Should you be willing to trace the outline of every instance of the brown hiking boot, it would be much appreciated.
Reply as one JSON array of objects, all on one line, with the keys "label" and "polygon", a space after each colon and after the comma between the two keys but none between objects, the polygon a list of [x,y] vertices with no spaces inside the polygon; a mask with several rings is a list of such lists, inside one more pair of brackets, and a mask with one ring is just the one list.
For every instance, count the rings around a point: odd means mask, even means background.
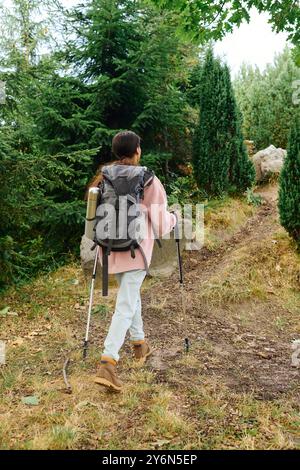
[{"label": "brown hiking boot", "polygon": [[117,392],[121,392],[123,383],[118,379],[115,368],[117,364],[115,360],[109,357],[103,356],[101,358],[101,364],[97,372],[94,382],[98,384],[107,387],[110,391]]},{"label": "brown hiking boot", "polygon": [[150,346],[145,340],[140,340],[142,341],[134,341],[132,342],[134,350],[134,355],[135,359],[138,363],[143,364],[150,355],[152,354],[152,350]]}]

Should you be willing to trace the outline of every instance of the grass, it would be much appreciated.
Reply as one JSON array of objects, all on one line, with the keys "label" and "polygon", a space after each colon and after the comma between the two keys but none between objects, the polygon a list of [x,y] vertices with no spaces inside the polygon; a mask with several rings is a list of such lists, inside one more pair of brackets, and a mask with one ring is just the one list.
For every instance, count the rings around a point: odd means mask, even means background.
[{"label": "grass", "polygon": [[292,249],[290,239],[282,231],[268,234],[262,239],[253,241],[247,246],[241,246],[223,263],[217,273],[203,284],[199,295],[201,299],[217,304],[221,304],[225,302],[240,302],[249,299],[256,299],[266,300],[270,295],[275,297],[281,304],[296,312],[300,306],[299,283],[299,268],[300,256]]},{"label": "grass", "polygon": [[227,240],[242,227],[248,218],[255,214],[256,208],[248,203],[246,199],[231,198],[227,197],[220,200],[210,200],[205,208],[205,245],[210,251],[218,248],[220,244]]},{"label": "grass", "polygon": [[[72,395],[65,394],[61,368],[67,351],[80,346],[84,335],[88,297],[88,284],[84,278],[79,263],[74,262],[42,277],[29,284],[7,292],[0,302],[0,309],[7,306],[19,315],[2,317],[0,339],[7,341],[7,366],[0,366],[0,449],[246,449],[299,449],[300,409],[292,392],[274,400],[259,400],[250,392],[239,393],[227,386],[218,371],[208,376],[198,351],[209,354],[212,365],[223,365],[222,351],[217,353],[203,328],[203,341],[193,342],[190,354],[181,356],[172,362],[163,381],[156,372],[146,367],[136,367],[125,349],[119,368],[125,391],[119,395],[111,395],[93,383],[93,376],[110,318],[116,290],[111,288],[109,297],[103,301],[97,289],[92,321],[92,339],[86,364],[81,361],[81,349],[74,349],[71,355],[70,379],[73,390]],[[271,311],[262,320],[264,329],[271,324],[279,333],[293,326],[293,332],[300,332],[299,317],[300,300],[299,291],[299,258],[293,250],[288,238],[282,230],[275,226],[264,238],[254,240],[246,246],[239,246],[201,286],[196,300],[216,307],[230,305],[233,310],[228,309],[228,321],[243,326],[257,321],[259,316],[255,309],[249,311],[249,301],[255,306],[263,304]],[[215,250],[228,237],[236,232],[257,209],[238,199],[227,199],[219,203],[211,203],[207,209],[207,225],[208,247]],[[156,298],[156,287],[160,284],[151,279],[144,288],[149,291],[152,312],[158,315],[167,308],[167,298]],[[21,401],[23,396],[36,396],[39,400],[38,406],[28,406]]]},{"label": "grass", "polygon": [[262,449],[295,449],[299,443],[297,437],[297,430],[299,430],[300,416],[288,402],[284,400],[269,402],[258,401],[250,394],[234,394],[227,388],[212,378],[210,381],[206,381],[205,386],[198,387],[190,391],[194,401],[194,408],[198,422],[198,429],[201,429],[201,440],[203,449],[243,449],[247,450]]},{"label": "grass", "polygon": [[187,435],[192,428],[192,426],[183,419],[172,405],[174,398],[173,394],[168,390],[161,389],[152,399],[150,403],[150,407],[147,418],[147,427],[146,434],[152,435],[156,435],[160,437],[172,439],[180,435]]}]

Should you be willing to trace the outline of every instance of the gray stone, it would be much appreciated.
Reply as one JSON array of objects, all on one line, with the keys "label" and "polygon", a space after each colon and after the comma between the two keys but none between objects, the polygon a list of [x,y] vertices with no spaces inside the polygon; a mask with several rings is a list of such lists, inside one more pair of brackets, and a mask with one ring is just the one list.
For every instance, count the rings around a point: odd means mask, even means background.
[{"label": "gray stone", "polygon": [[256,173],[256,181],[261,182],[268,179],[273,175],[279,175],[281,171],[286,154],[286,150],[276,147],[272,145],[267,148],[256,153],[253,157],[253,162],[255,167]]}]

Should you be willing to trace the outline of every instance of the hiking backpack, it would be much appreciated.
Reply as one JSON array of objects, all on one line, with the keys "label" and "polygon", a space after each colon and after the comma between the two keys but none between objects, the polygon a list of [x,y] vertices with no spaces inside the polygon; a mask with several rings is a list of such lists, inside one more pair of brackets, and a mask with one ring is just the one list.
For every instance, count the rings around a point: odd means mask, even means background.
[{"label": "hiking backpack", "polygon": [[[136,237],[134,234],[139,233],[140,218],[141,214],[139,205],[144,196],[144,188],[152,183],[154,178],[154,173],[145,167],[129,165],[116,164],[103,167],[102,172],[103,179],[99,187],[100,189],[98,197],[94,228],[94,243],[92,250],[98,245],[102,247],[102,296],[108,295],[108,257],[111,252],[131,251],[131,258],[135,258],[135,250],[139,249],[142,255],[145,265],[145,269],[148,273],[148,264],[143,250],[140,244],[142,240],[141,236]],[[157,243],[161,246],[160,242],[154,233]]]}]

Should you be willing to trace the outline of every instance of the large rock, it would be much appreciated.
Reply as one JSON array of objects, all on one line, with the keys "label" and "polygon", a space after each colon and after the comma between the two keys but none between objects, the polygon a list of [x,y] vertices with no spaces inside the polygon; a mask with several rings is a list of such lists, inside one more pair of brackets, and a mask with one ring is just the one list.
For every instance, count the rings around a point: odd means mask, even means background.
[{"label": "large rock", "polygon": [[256,173],[256,178],[257,182],[261,182],[270,178],[271,176],[280,174],[287,151],[281,148],[277,148],[272,145],[267,148],[256,153],[253,157],[253,162],[255,167]]},{"label": "large rock", "polygon": [[[149,273],[151,276],[160,277],[169,277],[177,268],[178,264],[176,243],[175,242],[173,232],[172,232],[169,239],[161,239],[162,248],[158,247],[157,243],[154,244],[154,249],[151,263]],[[86,281],[89,282],[91,278],[95,257],[95,250],[91,251],[94,242],[84,235],[83,234],[81,241],[80,249],[81,263]],[[197,249],[196,242],[193,240],[195,236],[191,234],[192,231],[190,222],[186,220],[185,222],[186,226],[184,232],[192,235],[188,238],[184,236],[180,241],[180,245],[181,253],[185,248],[192,249]],[[98,263],[96,281],[96,288],[101,288],[101,266],[99,262]],[[114,283],[114,276],[110,276],[111,280],[111,283]]]}]

